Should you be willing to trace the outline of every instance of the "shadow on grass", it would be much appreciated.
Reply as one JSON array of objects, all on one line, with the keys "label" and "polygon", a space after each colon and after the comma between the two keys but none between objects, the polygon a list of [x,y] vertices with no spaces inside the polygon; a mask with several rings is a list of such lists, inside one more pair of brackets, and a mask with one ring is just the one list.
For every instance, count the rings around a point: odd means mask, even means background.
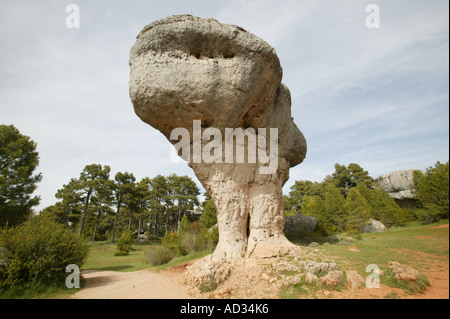
[{"label": "shadow on grass", "polygon": [[135,268],[135,266],[133,265],[118,265],[114,266],[98,267],[91,267],[88,269],[85,270],[105,271],[123,271],[129,269]]}]

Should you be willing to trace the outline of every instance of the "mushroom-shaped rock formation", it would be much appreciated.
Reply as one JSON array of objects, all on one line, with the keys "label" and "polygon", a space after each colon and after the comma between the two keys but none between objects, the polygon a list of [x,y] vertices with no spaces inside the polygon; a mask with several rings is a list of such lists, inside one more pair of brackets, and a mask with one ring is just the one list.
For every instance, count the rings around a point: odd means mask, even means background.
[{"label": "mushroom-shaped rock formation", "polygon": [[[282,71],[279,60],[273,48],[263,40],[235,25],[222,24],[213,19],[203,19],[188,15],[166,17],[150,24],[141,31],[130,53],[130,72],[129,91],[135,112],[142,120],[160,131],[170,142],[187,151],[182,155],[210,195],[217,209],[219,243],[210,259],[216,262],[231,261],[247,256],[269,257],[284,252],[294,247],[283,235],[284,221],[282,187],[288,178],[289,168],[302,162],[306,153],[306,141],[292,119],[290,110],[291,100],[289,89],[281,83]],[[239,150],[244,150],[244,160],[237,155]],[[179,136],[188,138],[180,146]],[[228,158],[227,148],[230,144],[232,153]]]}]

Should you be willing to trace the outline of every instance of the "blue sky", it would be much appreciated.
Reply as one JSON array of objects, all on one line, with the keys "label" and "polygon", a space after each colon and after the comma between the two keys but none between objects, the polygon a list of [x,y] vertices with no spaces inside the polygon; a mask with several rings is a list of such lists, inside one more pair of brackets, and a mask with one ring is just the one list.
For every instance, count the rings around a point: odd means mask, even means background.
[{"label": "blue sky", "polygon": [[[236,24],[264,39],[276,50],[283,68],[283,82],[289,87],[292,97],[292,117],[307,139],[308,153],[303,163],[291,169],[290,178],[283,189],[286,194],[295,180],[320,181],[334,170],[334,164],[358,163],[374,177],[398,169],[424,169],[438,161],[447,162],[449,151],[449,31],[448,0],[412,0],[382,1],[373,0],[311,1],[290,0],[170,1],[100,1],[72,0],[10,1],[0,0],[0,124],[13,124],[23,133],[37,142],[43,179],[35,193],[42,197],[39,209],[54,203],[56,190],[79,174],[86,164],[97,163],[111,165],[113,175],[119,171],[133,172],[138,179],[170,174],[189,175],[197,181],[192,171],[183,163],[175,164],[170,161],[170,145],[160,133],[141,121],[134,113],[128,93],[128,55],[137,34],[148,23],[173,14],[190,14],[205,18],[212,17],[224,23]],[[380,28],[368,29],[364,23],[368,15],[364,8],[372,2],[380,7]],[[66,5],[76,3],[80,9],[80,29],[66,28]]]}]

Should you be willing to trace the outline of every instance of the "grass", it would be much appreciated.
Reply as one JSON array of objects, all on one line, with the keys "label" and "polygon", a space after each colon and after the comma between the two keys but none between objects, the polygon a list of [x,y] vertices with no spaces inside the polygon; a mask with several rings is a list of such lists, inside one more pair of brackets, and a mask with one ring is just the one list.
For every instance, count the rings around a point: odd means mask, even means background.
[{"label": "grass", "polygon": [[[335,259],[339,267],[344,273],[352,267],[365,277],[367,265],[376,264],[384,273],[380,278],[381,282],[391,287],[400,288],[410,294],[423,293],[429,285],[428,279],[422,273],[434,266],[432,262],[437,260],[448,263],[449,259],[449,233],[448,228],[432,228],[438,223],[423,225],[417,222],[413,222],[404,227],[392,228],[385,232],[381,233],[361,234],[358,239],[343,245],[336,243],[330,243],[330,245],[319,245],[319,250]],[[394,261],[411,266],[422,274],[415,283],[410,283],[396,280],[393,273],[388,268],[389,261]],[[285,287],[282,291],[281,297],[286,296],[291,298],[295,296],[299,297],[304,294],[305,289],[300,287]],[[313,241],[325,242],[327,238],[320,238],[316,236]],[[297,244],[308,245],[303,239],[298,239]],[[439,224],[447,224],[448,220],[439,222]],[[396,294],[385,297],[397,298]],[[357,249],[349,251],[349,247]]]},{"label": "grass", "polygon": [[145,251],[151,244],[133,244],[133,248],[130,250],[128,255],[120,256],[115,256],[114,254],[116,250],[116,245],[105,241],[103,242],[96,242],[91,244],[90,251],[86,262],[83,266],[83,270],[91,270],[114,271],[124,272],[135,271],[147,268],[151,266],[145,261]]},{"label": "grass", "polygon": [[[369,234],[362,234],[360,240],[356,240],[348,245],[336,245],[322,246],[324,251],[330,254],[338,256],[346,261],[354,267],[358,267],[360,271],[365,272],[365,267],[370,264],[375,264],[381,267],[387,267],[389,261],[395,261],[411,265],[417,263],[417,257],[426,254],[448,259],[449,254],[448,243],[449,238],[448,233],[448,229],[442,228],[441,229],[431,228],[435,225],[423,225],[416,223],[412,223],[405,227],[393,228],[383,233]],[[349,246],[357,248],[360,252],[349,251]]]},{"label": "grass", "polygon": [[155,244],[134,244],[128,255],[122,256],[115,256],[116,245],[109,242],[96,242],[91,244],[91,248],[86,262],[82,270],[93,270],[112,271],[127,272],[140,270],[148,268],[157,271],[165,270],[169,267],[183,264],[196,259],[201,258],[211,253],[211,251],[203,251],[194,253],[184,256],[176,257],[168,263],[158,266],[153,266],[147,262],[145,254],[148,249]]}]

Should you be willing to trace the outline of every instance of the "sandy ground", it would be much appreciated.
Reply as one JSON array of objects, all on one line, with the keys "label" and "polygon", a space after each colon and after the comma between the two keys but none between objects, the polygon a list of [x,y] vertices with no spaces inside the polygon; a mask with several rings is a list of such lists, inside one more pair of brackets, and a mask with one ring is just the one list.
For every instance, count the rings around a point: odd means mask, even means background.
[{"label": "sandy ground", "polygon": [[156,272],[144,269],[140,271],[130,272],[98,271],[83,271],[82,276],[86,280],[82,289],[70,297],[77,299],[184,299],[193,298],[188,293],[188,287],[180,284],[181,274],[169,271],[161,272]]}]

